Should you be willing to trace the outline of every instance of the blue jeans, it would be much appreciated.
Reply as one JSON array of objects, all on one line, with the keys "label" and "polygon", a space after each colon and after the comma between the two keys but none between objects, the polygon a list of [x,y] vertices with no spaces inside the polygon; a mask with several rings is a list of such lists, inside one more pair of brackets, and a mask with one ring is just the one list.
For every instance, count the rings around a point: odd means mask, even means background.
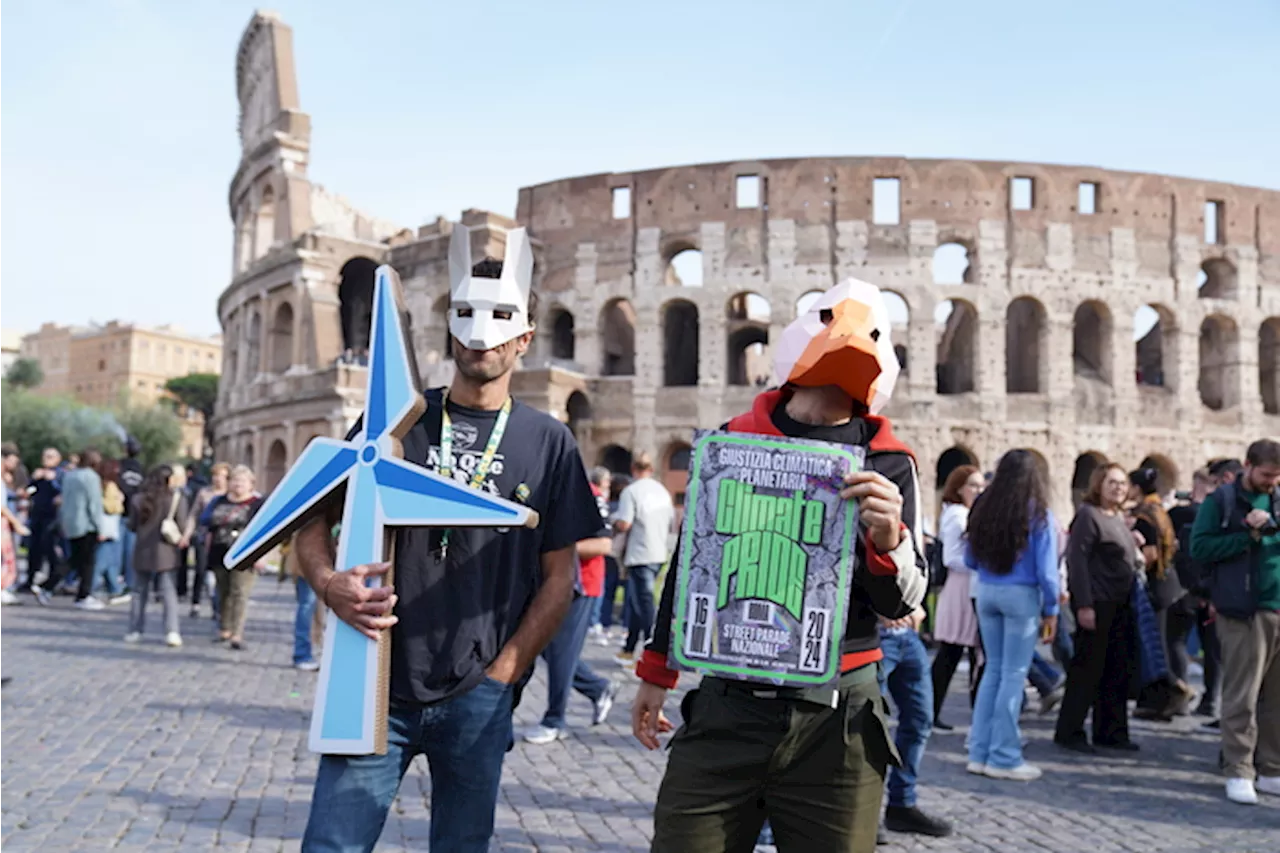
[{"label": "blue jeans", "polygon": [[388,717],[388,752],[384,755],[350,756],[325,755],[321,757],[311,809],[301,848],[309,853],[353,853],[374,849],[406,768],[417,754],[426,754],[431,781],[429,850],[456,853],[485,853],[489,848],[504,755],[512,743],[513,687],[485,677],[478,687],[446,701],[425,707],[407,705],[392,700]]},{"label": "blue jeans", "polygon": [[136,533],[122,523],[120,535],[122,572],[124,577],[125,586],[136,594],[140,593],[147,594],[149,590],[136,590],[136,579],[133,564],[133,560],[136,538]]},{"label": "blue jeans", "polygon": [[1045,696],[1053,692],[1062,680],[1062,673],[1040,655],[1038,651],[1033,651],[1032,659],[1028,674],[1028,679],[1041,696]]},{"label": "blue jeans", "polygon": [[[605,629],[612,627],[614,620],[614,606],[616,598],[616,592],[620,584],[619,577],[619,566],[617,560],[611,556],[606,556],[606,575],[603,596],[597,605],[597,615],[593,622],[599,624]],[[624,587],[623,619],[625,623],[627,610],[625,591]]]},{"label": "blue jeans", "polygon": [[890,768],[888,782],[888,806],[913,807],[916,803],[916,784],[919,768],[932,728],[933,690],[928,653],[918,633],[910,629],[882,630],[880,634],[880,644],[884,656],[879,672],[881,691],[888,693],[897,709],[898,721],[895,743],[903,766]]},{"label": "blue jeans", "polygon": [[598,599],[594,597],[578,596],[574,600],[559,630],[541,654],[548,670],[548,707],[540,724],[549,728],[564,728],[566,708],[571,687],[593,702],[599,700],[609,688],[609,681],[593,672],[580,656],[590,622],[590,616]]},{"label": "blue jeans", "polygon": [[94,576],[93,588],[101,581],[109,596],[115,596],[121,594],[123,590],[120,579],[122,548],[120,539],[102,541],[98,543],[95,553]]},{"label": "blue jeans", "polygon": [[627,575],[626,606],[628,635],[624,645],[624,652],[634,652],[641,639],[641,634],[646,642],[651,635],[655,617],[654,590],[657,575],[661,568],[660,564],[627,566]]},{"label": "blue jeans", "polygon": [[1023,764],[1018,718],[1024,695],[1024,686],[1033,652],[1039,635],[1040,613],[1040,593],[1037,587],[1024,585],[978,583],[978,615],[986,663],[977,696],[970,733],[969,761],[1002,769],[1010,769]]},{"label": "blue jeans", "polygon": [[295,584],[297,605],[295,614],[293,663],[296,664],[313,661],[311,638],[311,629],[316,603],[315,593],[304,578],[296,577]]}]

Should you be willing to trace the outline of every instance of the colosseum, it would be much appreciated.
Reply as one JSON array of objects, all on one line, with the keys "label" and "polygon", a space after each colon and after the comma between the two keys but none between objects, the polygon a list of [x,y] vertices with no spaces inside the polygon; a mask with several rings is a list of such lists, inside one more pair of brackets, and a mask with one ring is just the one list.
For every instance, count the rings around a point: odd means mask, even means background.
[{"label": "colosseum", "polygon": [[[515,395],[564,419],[578,438],[585,460],[622,471],[640,448],[654,453],[673,492],[682,497],[691,432],[742,411],[769,377],[769,345],[814,294],[849,276],[871,281],[887,292],[903,374],[887,413],[919,458],[927,505],[950,468],[967,460],[989,469],[1003,450],[1020,445],[1039,453],[1059,512],[1067,512],[1093,467],[1104,458],[1159,466],[1167,486],[1186,487],[1190,470],[1212,457],[1240,454],[1250,438],[1280,435],[1280,191],[1089,167],[888,157],[842,157],[716,163],[568,178],[520,189],[514,220],[496,213],[465,210],[475,256],[501,256],[507,230],[524,225],[533,237],[541,308],[535,343],[515,377]],[[362,405],[373,270],[388,262],[401,274],[418,363],[426,385],[449,380],[447,244],[453,222],[442,219],[413,230],[366,216],[308,179],[309,117],[300,110],[289,28],[273,15],[258,14],[242,36],[236,67],[243,157],[229,188],[235,274],[217,305],[226,343],[216,445],[220,459],[260,465],[270,488],[311,436],[343,434]]]}]

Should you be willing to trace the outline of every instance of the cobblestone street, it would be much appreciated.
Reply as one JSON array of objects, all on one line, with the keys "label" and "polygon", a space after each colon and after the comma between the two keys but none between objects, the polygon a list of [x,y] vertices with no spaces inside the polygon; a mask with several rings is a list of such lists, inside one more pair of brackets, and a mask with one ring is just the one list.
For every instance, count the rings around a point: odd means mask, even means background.
[{"label": "cobblestone street", "polygon": [[[315,676],[290,667],[292,588],[266,576],[259,581],[251,608],[246,651],[236,653],[210,643],[211,621],[184,618],[185,648],[167,649],[158,638],[159,612],[151,615],[151,633],[140,647],[124,645],[125,607],[91,614],[72,610],[66,597],[47,610],[31,603],[3,609],[3,673],[14,680],[3,689],[3,849],[7,851],[297,850],[304,826],[317,761],[304,744]],[[1164,728],[1138,722],[1133,733],[1144,749],[1136,758],[1107,755],[1091,762],[1053,749],[1049,718],[1034,717],[1025,726],[1028,759],[1046,769],[1043,780],[1029,784],[992,781],[964,773],[964,727],[933,737],[923,766],[921,805],[954,821],[958,832],[949,839],[931,840],[895,835],[886,851],[1267,851],[1280,851],[1280,798],[1267,798],[1253,809],[1227,803],[1216,770],[1217,739],[1188,717]],[[578,697],[570,701],[573,738],[546,747],[518,744],[506,760],[494,851],[646,851],[653,801],[666,755],[643,751],[630,737],[628,719],[635,682],[629,679],[608,725],[588,727],[588,705]],[[421,758],[408,774],[378,849],[424,850],[428,836],[427,779]],[[536,721],[545,703],[541,671],[517,711],[517,729]],[[591,645],[588,654],[600,672],[617,673],[610,650]],[[969,719],[958,676],[948,716],[954,723]]]}]

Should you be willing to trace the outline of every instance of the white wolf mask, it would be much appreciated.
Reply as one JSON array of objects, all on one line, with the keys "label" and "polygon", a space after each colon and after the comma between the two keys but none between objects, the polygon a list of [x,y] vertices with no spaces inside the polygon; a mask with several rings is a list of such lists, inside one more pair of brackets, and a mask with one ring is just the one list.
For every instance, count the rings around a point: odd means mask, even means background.
[{"label": "white wolf mask", "polygon": [[508,232],[501,278],[472,277],[470,229],[457,223],[452,230],[449,253],[450,287],[449,327],[452,336],[470,350],[486,350],[495,348],[532,330],[533,326],[528,315],[528,304],[533,266],[533,257],[526,229],[518,228]]}]

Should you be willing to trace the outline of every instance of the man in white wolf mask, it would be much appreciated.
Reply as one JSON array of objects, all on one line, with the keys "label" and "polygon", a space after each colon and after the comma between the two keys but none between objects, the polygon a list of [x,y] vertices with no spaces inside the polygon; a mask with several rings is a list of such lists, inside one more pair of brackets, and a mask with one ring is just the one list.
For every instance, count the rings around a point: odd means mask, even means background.
[{"label": "man in white wolf mask", "polygon": [[389,562],[334,573],[331,526],[340,515],[340,501],[328,507],[330,516],[299,531],[294,549],[317,595],[344,621],[371,637],[391,630],[387,752],[383,755],[323,755],[302,850],[312,853],[344,853],[374,849],[403,774],[416,755],[426,754],[431,778],[431,851],[478,853],[489,849],[503,758],[512,743],[512,710],[540,652],[555,635],[573,598],[578,570],[577,543],[596,537],[601,520],[575,441],[563,422],[511,398],[509,387],[516,361],[532,343],[536,305],[531,286],[533,259],[525,229],[509,231],[504,261],[484,259],[472,267],[469,229],[456,224],[451,241],[450,345],[457,369],[449,387],[426,390],[426,413],[401,438],[405,460],[530,507],[541,517],[537,528],[405,528],[395,531],[395,584],[366,587],[365,578],[387,574]]}]

